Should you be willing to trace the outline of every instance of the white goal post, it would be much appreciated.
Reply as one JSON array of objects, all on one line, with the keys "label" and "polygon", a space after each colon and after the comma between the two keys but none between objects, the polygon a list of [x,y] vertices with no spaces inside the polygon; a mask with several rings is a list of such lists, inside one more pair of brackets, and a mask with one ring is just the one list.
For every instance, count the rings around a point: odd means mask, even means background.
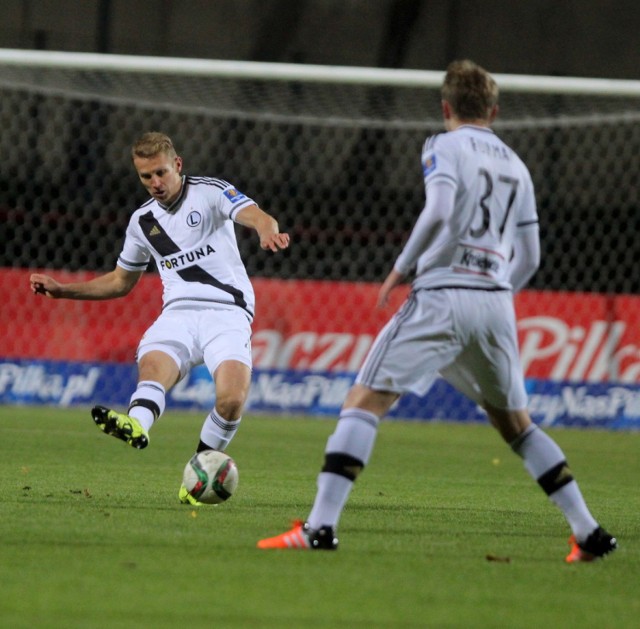
[{"label": "white goal post", "polygon": [[[178,74],[186,76],[202,76],[281,81],[325,82],[340,84],[381,85],[401,87],[439,87],[444,75],[444,71],[400,69],[241,61],[177,58],[128,55],[11,49],[0,49],[0,64],[8,65],[50,67],[71,69],[153,74]],[[494,73],[494,77],[503,91],[611,96],[640,96],[640,81],[598,78],[564,77]]]}]

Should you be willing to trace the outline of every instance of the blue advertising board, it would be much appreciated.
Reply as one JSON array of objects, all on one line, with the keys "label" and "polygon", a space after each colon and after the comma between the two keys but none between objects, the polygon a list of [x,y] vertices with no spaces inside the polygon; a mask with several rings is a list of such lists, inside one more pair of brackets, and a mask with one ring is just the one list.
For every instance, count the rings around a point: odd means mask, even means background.
[{"label": "blue advertising board", "polygon": [[[136,383],[136,366],[132,364],[0,359],[0,400],[1,404],[72,406],[102,404],[126,409]],[[528,379],[529,408],[535,422],[543,426],[567,426],[615,429],[640,429],[640,386],[614,383],[573,383]],[[246,412],[295,413],[336,416],[354,378],[354,374],[345,373],[255,369]],[[464,421],[485,421],[485,416],[481,409],[454,390],[444,381],[438,380],[427,396],[405,395],[390,412],[389,417],[422,420]],[[196,368],[167,395],[167,408],[207,412],[215,402],[215,389],[208,371],[202,366]]]}]

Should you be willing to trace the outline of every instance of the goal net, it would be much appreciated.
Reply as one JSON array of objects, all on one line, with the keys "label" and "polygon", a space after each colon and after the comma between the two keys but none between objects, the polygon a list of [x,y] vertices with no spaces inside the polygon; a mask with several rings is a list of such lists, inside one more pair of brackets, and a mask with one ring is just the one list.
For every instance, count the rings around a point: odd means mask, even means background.
[{"label": "goal net", "polygon": [[[424,204],[420,154],[425,137],[442,130],[439,87],[444,73],[92,55],[0,51],[0,151],[1,268],[10,269],[44,268],[55,271],[108,271],[114,267],[130,214],[146,198],[131,166],[130,145],[142,132],[159,129],[172,137],[188,174],[225,178],[278,218],[282,229],[291,233],[293,246],[282,255],[264,255],[253,233],[238,228],[239,245],[251,277],[372,283],[384,279]],[[542,266],[530,284],[532,289],[613,294],[640,294],[640,214],[637,179],[640,168],[640,82],[498,75],[501,110],[493,129],[520,154],[532,173],[538,201],[543,252]],[[22,288],[2,286],[6,299],[25,300]]]},{"label": "goal net", "polygon": [[[0,208],[5,236],[0,265],[103,270],[113,268],[130,211],[144,199],[144,192],[132,172],[128,146],[145,130],[159,129],[172,136],[188,173],[226,178],[276,216],[294,236],[295,245],[289,256],[255,257],[256,241],[248,234],[239,234],[251,275],[377,282],[384,276],[424,203],[419,152],[426,136],[441,130],[439,87],[443,73],[333,69],[306,68],[264,64],[190,63],[186,60],[149,60],[148,69],[137,57],[108,69],[109,57],[67,55],[57,64],[27,57],[23,63],[0,62],[0,148],[4,165],[0,171]],[[533,288],[639,293],[640,223],[637,178],[640,167],[640,91],[635,83],[501,76],[501,112],[494,130],[522,156],[532,172],[539,205],[544,255]],[[93,65],[84,59],[100,58]]]}]

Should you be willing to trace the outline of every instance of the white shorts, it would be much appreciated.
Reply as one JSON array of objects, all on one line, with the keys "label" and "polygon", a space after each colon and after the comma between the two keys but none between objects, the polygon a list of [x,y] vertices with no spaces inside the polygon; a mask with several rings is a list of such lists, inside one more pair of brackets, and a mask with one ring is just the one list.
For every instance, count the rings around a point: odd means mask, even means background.
[{"label": "white shorts", "polygon": [[526,409],[527,398],[519,355],[515,315],[511,291],[490,291],[466,289],[448,289],[426,290],[422,289],[411,293],[406,302],[378,334],[355,381],[374,390],[425,395],[439,375],[477,404],[487,401],[496,408],[508,410]]},{"label": "white shorts", "polygon": [[212,375],[223,360],[234,360],[242,362],[252,368],[251,343],[251,326],[246,314],[239,308],[221,308],[185,309],[173,308],[163,312],[145,333],[139,343],[136,357],[138,361],[148,352],[158,350],[170,355],[175,361],[180,371],[180,378],[184,377],[192,367],[204,363]]}]

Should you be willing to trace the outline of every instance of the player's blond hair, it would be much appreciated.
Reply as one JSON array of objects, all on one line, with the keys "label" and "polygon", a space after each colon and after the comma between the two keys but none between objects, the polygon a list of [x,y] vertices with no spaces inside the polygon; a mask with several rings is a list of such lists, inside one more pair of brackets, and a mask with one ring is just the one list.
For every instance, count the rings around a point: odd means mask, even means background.
[{"label": "player's blond hair", "polygon": [[455,60],[448,65],[441,91],[442,99],[448,102],[457,118],[461,120],[485,120],[490,118],[492,110],[498,102],[498,87],[495,81],[485,69],[470,60]]},{"label": "player's blond hair", "polygon": [[132,147],[131,152],[132,158],[140,157],[141,158],[147,158],[154,157],[159,154],[163,153],[174,159],[177,155],[171,139],[165,134],[153,131],[145,133],[136,140]]}]

